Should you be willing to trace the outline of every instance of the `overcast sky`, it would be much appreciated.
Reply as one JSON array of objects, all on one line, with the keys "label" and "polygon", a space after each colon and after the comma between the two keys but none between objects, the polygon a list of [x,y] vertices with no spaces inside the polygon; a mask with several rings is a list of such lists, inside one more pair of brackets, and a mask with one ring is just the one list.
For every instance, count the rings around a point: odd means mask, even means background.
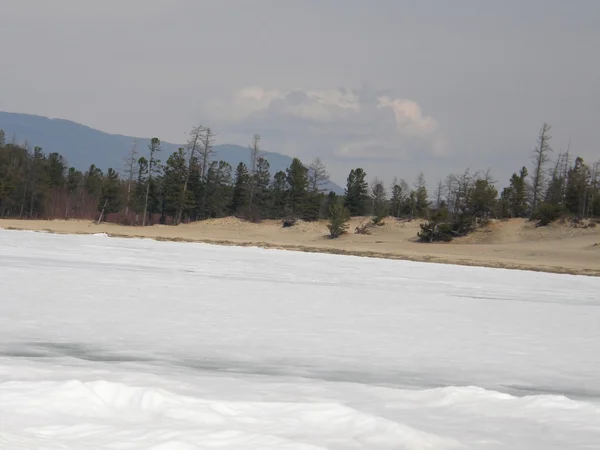
[{"label": "overcast sky", "polygon": [[512,172],[527,163],[542,122],[552,123],[553,146],[558,152],[572,142],[572,150],[590,160],[600,159],[597,130],[600,126],[600,0],[95,0],[2,0],[0,7],[0,52],[0,110],[37,114],[73,120],[109,132],[183,142],[187,131],[197,123],[213,126],[220,143],[249,144],[254,133],[261,133],[264,149],[300,157],[306,163],[318,155],[326,162],[335,181],[343,183],[350,168],[360,166],[389,183],[396,176],[412,181],[421,169],[431,187],[448,172],[491,168],[501,186]]}]

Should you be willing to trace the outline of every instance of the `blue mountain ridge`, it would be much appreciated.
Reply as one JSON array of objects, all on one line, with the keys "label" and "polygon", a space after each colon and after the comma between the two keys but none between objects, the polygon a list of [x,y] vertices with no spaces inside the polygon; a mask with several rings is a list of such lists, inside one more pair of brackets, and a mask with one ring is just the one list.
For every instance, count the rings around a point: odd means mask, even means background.
[{"label": "blue mountain ridge", "polygon": [[[69,165],[81,170],[86,170],[92,163],[103,170],[111,167],[120,172],[135,138],[140,156],[146,154],[150,138],[140,138],[106,133],[72,121],[28,114],[0,112],[0,129],[4,130],[7,142],[15,138],[18,145],[27,141],[31,147],[38,146],[46,153],[58,152],[66,158]],[[226,161],[234,168],[241,162],[250,163],[250,150],[246,147],[229,144],[214,145],[215,154],[214,159]],[[272,174],[289,167],[292,161],[291,157],[273,152],[263,152],[263,156],[269,161]],[[164,161],[182,145],[161,141],[162,153],[159,157]],[[325,188],[341,194],[344,190],[337,184],[330,182]]]}]

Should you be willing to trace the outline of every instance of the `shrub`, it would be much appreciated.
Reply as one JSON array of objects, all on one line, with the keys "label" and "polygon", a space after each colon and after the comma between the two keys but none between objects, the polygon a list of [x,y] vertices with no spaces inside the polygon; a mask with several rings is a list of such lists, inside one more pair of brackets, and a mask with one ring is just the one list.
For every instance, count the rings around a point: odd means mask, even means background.
[{"label": "shrub", "polygon": [[282,220],[282,224],[284,228],[288,227],[292,227],[296,224],[298,219],[295,217],[288,217],[290,218],[285,218]]},{"label": "shrub", "polygon": [[532,218],[538,222],[538,226],[546,226],[559,219],[565,212],[564,206],[549,203],[545,202],[545,203],[540,204]]},{"label": "shrub", "polygon": [[343,234],[347,233],[348,227],[348,222],[350,219],[350,213],[348,209],[340,201],[331,206],[329,213],[329,222],[328,227],[330,234],[330,238],[336,238]]},{"label": "shrub", "polygon": [[382,221],[384,220],[386,216],[374,215],[371,219],[372,224],[376,226],[382,226],[386,224]]},{"label": "shrub", "polygon": [[430,221],[420,225],[421,231],[418,232],[418,236],[421,241],[426,242],[448,242],[453,239],[454,235],[451,224],[447,223],[438,223],[434,221]]}]

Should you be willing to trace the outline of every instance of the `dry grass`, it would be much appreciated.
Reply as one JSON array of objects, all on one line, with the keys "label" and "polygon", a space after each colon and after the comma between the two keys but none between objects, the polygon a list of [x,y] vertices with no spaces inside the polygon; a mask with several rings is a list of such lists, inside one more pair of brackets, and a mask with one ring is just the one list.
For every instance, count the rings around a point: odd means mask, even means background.
[{"label": "dry grass", "polygon": [[[567,223],[558,223],[548,227],[538,228],[524,220],[492,221],[488,227],[468,236],[449,243],[422,244],[417,242],[416,236],[421,220],[405,221],[388,218],[382,226],[370,227],[368,235],[349,233],[335,240],[327,239],[326,221],[314,222],[299,221],[292,227],[283,228],[281,221],[264,221],[258,224],[234,218],[226,218],[176,226],[129,227],[115,224],[96,224],[92,222],[75,220],[39,221],[0,220],[0,227],[6,229],[20,229],[44,231],[55,233],[80,234],[105,233],[109,236],[127,238],[151,238],[162,241],[197,242],[222,245],[255,246],[266,248],[428,262],[587,275],[600,276],[600,227],[580,227]],[[348,229],[353,230],[363,222],[366,218],[353,218]]]}]

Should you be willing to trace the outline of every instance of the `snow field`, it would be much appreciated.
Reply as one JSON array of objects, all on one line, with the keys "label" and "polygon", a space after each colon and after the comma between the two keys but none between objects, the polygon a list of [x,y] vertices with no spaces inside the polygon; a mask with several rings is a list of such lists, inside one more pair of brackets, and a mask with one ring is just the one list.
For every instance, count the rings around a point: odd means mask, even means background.
[{"label": "snow field", "polygon": [[0,448],[13,449],[354,449],[593,449],[600,443],[600,280],[592,278],[268,250],[107,238],[103,236],[65,236],[0,230]]}]

